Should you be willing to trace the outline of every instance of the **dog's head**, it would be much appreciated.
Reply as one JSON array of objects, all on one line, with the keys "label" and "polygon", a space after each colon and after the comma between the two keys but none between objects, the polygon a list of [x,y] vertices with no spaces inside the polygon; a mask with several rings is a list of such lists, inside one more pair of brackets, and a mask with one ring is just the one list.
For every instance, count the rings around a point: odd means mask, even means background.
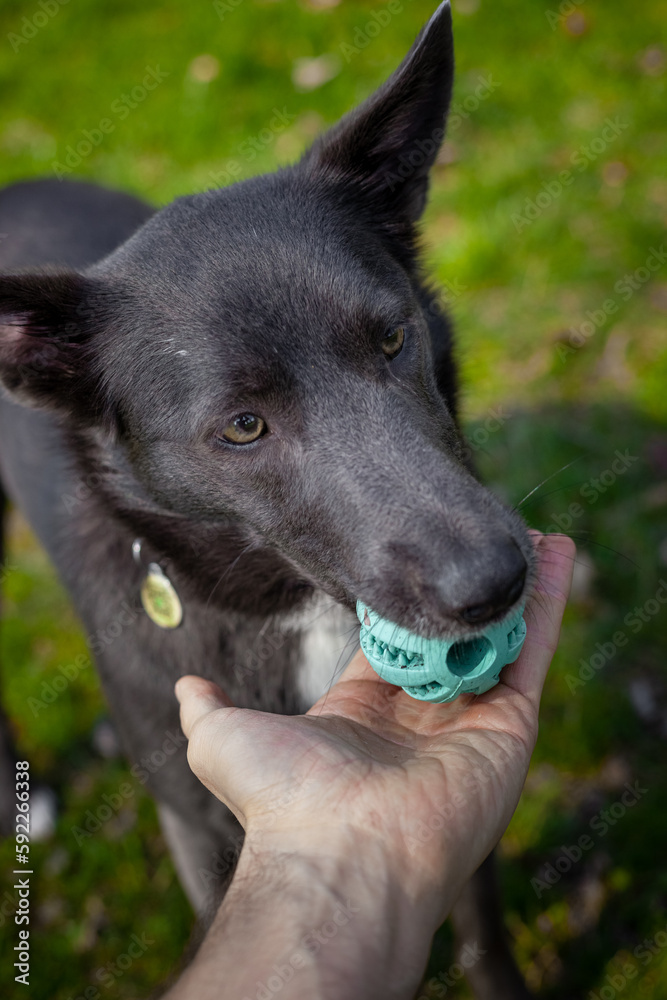
[{"label": "dog's head", "polygon": [[376,94],[322,137],[295,166],[223,189],[181,199],[155,215],[122,247],[84,273],[10,277],[0,280],[0,374],[7,389],[29,403],[57,408],[77,433],[105,439],[114,463],[140,487],[156,509],[184,518],[184,531],[220,531],[220,546],[233,530],[251,546],[261,545],[279,553],[289,575],[323,587],[341,601],[363,600],[385,617],[428,636],[462,634],[501,616],[523,597],[533,554],[524,524],[472,476],[455,419],[454,378],[448,324],[419,277],[415,229],[425,204],[429,173],[443,137],[453,78],[451,14],[445,2],[428,23],[400,67]]}]

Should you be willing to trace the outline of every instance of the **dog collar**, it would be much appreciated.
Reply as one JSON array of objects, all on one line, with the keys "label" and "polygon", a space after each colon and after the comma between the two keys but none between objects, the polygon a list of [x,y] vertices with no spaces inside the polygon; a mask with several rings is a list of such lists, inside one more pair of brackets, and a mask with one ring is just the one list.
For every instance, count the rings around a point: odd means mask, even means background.
[{"label": "dog collar", "polygon": [[[142,605],[149,618],[159,627],[165,629],[173,629],[178,627],[183,619],[183,608],[176,589],[158,563],[150,561],[147,572],[140,589],[140,596]],[[142,560],[141,556],[142,544],[141,539],[135,539],[132,545],[132,554],[137,565],[142,566]]]}]

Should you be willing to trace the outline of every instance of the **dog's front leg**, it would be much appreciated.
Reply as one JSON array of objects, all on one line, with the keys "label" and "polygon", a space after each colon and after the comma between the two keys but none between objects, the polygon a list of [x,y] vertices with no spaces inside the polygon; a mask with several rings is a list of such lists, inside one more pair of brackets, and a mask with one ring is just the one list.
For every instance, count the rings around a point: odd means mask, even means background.
[{"label": "dog's front leg", "polygon": [[208,925],[215,913],[218,904],[228,887],[234,873],[243,838],[243,830],[233,816],[229,813],[229,830],[226,836],[207,827],[190,822],[169,806],[158,802],[158,814],[162,831],[168,846],[182,886],[199,920]]},{"label": "dog's front leg", "polygon": [[502,909],[495,868],[495,858],[492,852],[464,887],[452,911],[451,917],[455,932],[457,957],[461,959],[466,971],[466,977],[477,1000],[530,1000],[531,996],[516,965],[508,944],[502,916]]}]

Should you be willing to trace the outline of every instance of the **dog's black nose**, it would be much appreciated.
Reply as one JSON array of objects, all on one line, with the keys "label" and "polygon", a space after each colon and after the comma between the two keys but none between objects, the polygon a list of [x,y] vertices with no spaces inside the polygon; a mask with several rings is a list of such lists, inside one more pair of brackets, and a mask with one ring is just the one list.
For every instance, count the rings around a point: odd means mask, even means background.
[{"label": "dog's black nose", "polygon": [[484,623],[499,616],[513,605],[522,593],[527,573],[527,565],[524,557],[513,540],[509,539],[495,544],[492,551],[486,558],[488,569],[483,573],[478,573],[474,586],[469,594],[465,603],[458,611],[459,617],[469,624],[475,625]]}]

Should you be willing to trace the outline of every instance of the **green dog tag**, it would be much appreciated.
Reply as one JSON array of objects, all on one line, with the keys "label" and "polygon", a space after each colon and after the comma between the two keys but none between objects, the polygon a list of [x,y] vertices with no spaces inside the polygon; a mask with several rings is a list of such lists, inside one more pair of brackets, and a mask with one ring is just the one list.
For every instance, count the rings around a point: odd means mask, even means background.
[{"label": "green dog tag", "polygon": [[171,582],[157,563],[150,563],[147,575],[140,592],[142,604],[149,618],[159,627],[167,629],[177,628],[181,624],[183,617],[183,609],[177,593]]}]

